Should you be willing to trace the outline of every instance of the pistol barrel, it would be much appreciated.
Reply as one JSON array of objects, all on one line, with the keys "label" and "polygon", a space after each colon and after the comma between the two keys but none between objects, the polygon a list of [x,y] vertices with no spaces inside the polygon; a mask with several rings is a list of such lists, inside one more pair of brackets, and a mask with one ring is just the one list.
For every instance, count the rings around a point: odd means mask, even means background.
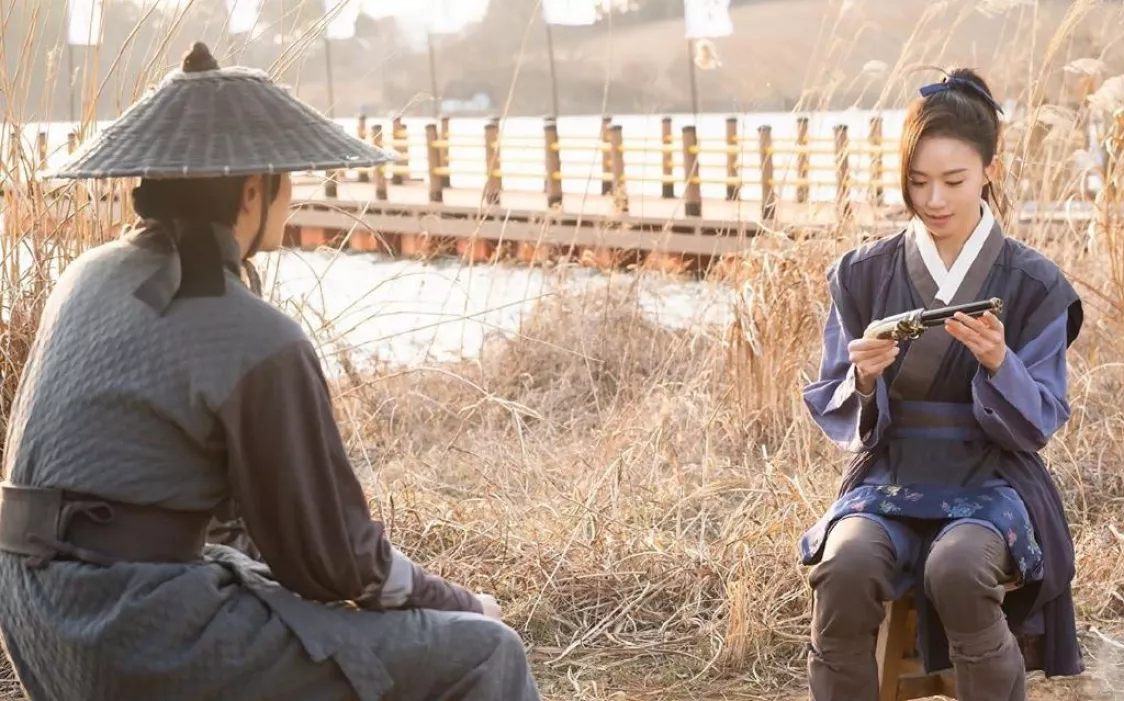
[{"label": "pistol barrel", "polygon": [[989,311],[997,315],[1002,311],[1002,300],[997,297],[986,300],[928,310],[912,310],[871,322],[864,332],[864,338],[890,338],[898,340],[911,340],[919,337],[926,329],[942,325],[947,320],[961,312],[973,317],[978,317]]},{"label": "pistol barrel", "polygon": [[934,326],[942,323],[946,320],[953,317],[958,313],[963,313],[971,317],[978,317],[989,311],[996,315],[1002,311],[1002,301],[998,298],[972,302],[964,304],[944,307],[925,311],[920,314],[920,323],[925,326]]}]

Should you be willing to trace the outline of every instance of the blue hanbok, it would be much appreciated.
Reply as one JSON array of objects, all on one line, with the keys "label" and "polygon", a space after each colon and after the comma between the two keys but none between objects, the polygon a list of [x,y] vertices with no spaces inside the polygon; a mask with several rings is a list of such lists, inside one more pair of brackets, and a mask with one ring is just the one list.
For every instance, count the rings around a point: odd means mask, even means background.
[{"label": "blue hanbok", "polygon": [[[1059,494],[1038,452],[1071,415],[1067,402],[1066,351],[1080,330],[1084,315],[1078,295],[1056,266],[1034,250],[1005,236],[984,202],[981,221],[952,268],[946,271],[930,236],[917,221],[898,235],[863,246],[844,255],[829,271],[831,303],[824,332],[823,357],[818,380],[805,389],[805,401],[815,421],[835,444],[856,454],[845,475],[836,501],[799,541],[801,560],[806,566],[818,563],[829,528],[843,517],[874,519],[886,528],[901,561],[916,563],[899,581],[898,596],[913,585],[920,613],[921,655],[929,671],[950,667],[947,638],[920,584],[927,548],[951,526],[968,521],[995,530],[1006,542],[1017,568],[1017,587],[1002,604],[1014,634],[1044,634],[1043,669],[1048,676],[1077,674],[1082,670],[1070,584],[1074,571],[1074,552]],[[871,396],[858,394],[846,346],[873,320],[912,309],[960,304],[990,297],[1001,297],[1008,353],[998,371],[992,376],[965,347],[942,328],[932,328],[915,341],[902,341],[900,355],[878,380]]]}]

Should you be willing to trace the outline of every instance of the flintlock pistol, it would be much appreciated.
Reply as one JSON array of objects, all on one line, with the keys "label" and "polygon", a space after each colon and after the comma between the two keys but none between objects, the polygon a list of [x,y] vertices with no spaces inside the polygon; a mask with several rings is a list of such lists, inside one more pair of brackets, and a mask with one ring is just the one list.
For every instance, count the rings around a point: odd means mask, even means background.
[{"label": "flintlock pistol", "polygon": [[922,308],[901,313],[871,322],[864,332],[863,337],[869,339],[913,340],[921,336],[924,331],[935,326],[943,325],[944,321],[961,312],[976,319],[989,311],[997,316],[1002,312],[1003,302],[999,297],[985,300],[927,310]]}]

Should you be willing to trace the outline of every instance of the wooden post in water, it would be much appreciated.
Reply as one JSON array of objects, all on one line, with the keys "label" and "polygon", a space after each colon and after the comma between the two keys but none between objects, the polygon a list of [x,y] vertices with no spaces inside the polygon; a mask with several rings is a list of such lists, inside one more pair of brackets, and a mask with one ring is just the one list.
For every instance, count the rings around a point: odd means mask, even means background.
[{"label": "wooden post in water", "polygon": [[846,218],[851,215],[848,128],[846,124],[839,124],[834,127],[836,161],[837,198],[837,206],[840,216]]},{"label": "wooden post in water", "polygon": [[390,141],[391,148],[401,153],[403,157],[401,161],[393,164],[391,183],[397,185],[402,185],[405,179],[401,171],[408,172],[409,162],[409,155],[408,132],[400,116],[396,116],[393,120],[392,127],[392,135]]},{"label": "wooden post in water", "polygon": [[760,172],[762,203],[761,215],[764,222],[772,222],[776,219],[777,199],[777,193],[775,179],[775,167],[772,130],[770,125],[763,125],[758,128],[760,159]]},{"label": "wooden post in water", "polygon": [[544,163],[546,172],[544,187],[546,194],[548,207],[562,206],[563,198],[563,183],[561,177],[561,159],[557,121],[553,118],[549,117],[544,120]]},{"label": "wooden post in water", "polygon": [[697,130],[695,124],[682,127],[682,141],[685,184],[685,196],[684,213],[691,217],[700,217],[702,213],[701,185],[699,179]]},{"label": "wooden post in water", "polygon": [[600,136],[601,143],[602,167],[602,180],[601,195],[609,195],[612,191],[612,183],[610,179],[612,171],[612,155],[609,149],[610,135],[612,124],[612,117],[603,115]]},{"label": "wooden post in water", "polygon": [[485,136],[486,183],[484,189],[485,201],[489,203],[499,203],[502,186],[501,163],[501,151],[499,137],[500,131],[498,118],[493,118],[485,125]]},{"label": "wooden post in water", "polygon": [[[386,172],[386,168],[394,166],[392,162],[384,166],[374,166],[372,170],[375,183],[375,196],[377,201],[386,201],[388,198],[388,194]],[[384,141],[383,137],[384,131],[382,124],[377,124],[372,127],[372,137],[374,145],[378,147],[382,147]]]},{"label": "wooden post in water", "polygon": [[438,143],[438,124],[429,123],[425,128],[427,148],[429,197],[429,202],[438,203],[443,201],[444,172],[442,162],[442,150]]},{"label": "wooden post in water", "polygon": [[810,160],[808,151],[809,141],[809,117],[802,116],[797,119],[797,133],[796,140],[797,152],[796,167],[797,187],[796,198],[798,203],[803,204],[808,203],[810,191]]},{"label": "wooden post in water", "polygon": [[615,208],[620,212],[625,213],[629,212],[629,204],[625,176],[625,169],[623,131],[623,125],[612,125],[610,132],[610,150],[612,181],[612,194]]},{"label": "wooden post in water", "polygon": [[738,122],[736,117],[729,117],[726,121],[726,176],[728,180],[726,187],[726,200],[735,202],[740,197],[741,184],[739,176],[738,158],[739,154]]},{"label": "wooden post in water", "polygon": [[884,178],[883,149],[883,118],[878,115],[870,117],[869,141],[871,152],[870,178],[874,196],[873,202],[876,207],[881,208],[884,204],[885,199],[883,182]]},{"label": "wooden post in water", "polygon": [[661,196],[665,199],[674,199],[675,195],[674,170],[673,143],[672,117],[663,117],[661,121],[661,167],[662,181]]}]

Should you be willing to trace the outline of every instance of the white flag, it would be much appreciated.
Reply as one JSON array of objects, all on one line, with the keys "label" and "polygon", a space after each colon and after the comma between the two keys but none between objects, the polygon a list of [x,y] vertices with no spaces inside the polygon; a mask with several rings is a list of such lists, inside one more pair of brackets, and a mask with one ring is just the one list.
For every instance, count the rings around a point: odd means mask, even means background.
[{"label": "white flag", "polygon": [[687,39],[710,38],[728,36],[733,33],[733,26],[729,11],[729,0],[684,0],[686,35]]},{"label": "white flag", "polygon": [[395,7],[396,0],[363,0],[361,7],[361,12],[371,18],[377,20],[395,16],[399,8]]},{"label": "white flag", "polygon": [[542,9],[544,21],[548,24],[555,25],[583,26],[594,25],[597,21],[597,9],[594,0],[542,0]]},{"label": "white flag", "polygon": [[440,35],[460,34],[481,21],[487,13],[488,3],[478,2],[469,2],[465,0],[427,0],[419,5],[425,8],[425,29],[429,34]]},{"label": "white flag", "polygon": [[257,26],[262,8],[262,0],[225,0],[229,14],[228,27],[230,34],[235,35],[250,32]]},{"label": "white flag", "polygon": [[325,11],[329,16],[326,32],[326,39],[349,39],[355,36],[356,24],[361,8],[360,0],[323,0]]},{"label": "white flag", "polygon": [[102,37],[102,0],[67,0],[68,18],[68,44],[76,46],[95,46],[100,44]]}]

